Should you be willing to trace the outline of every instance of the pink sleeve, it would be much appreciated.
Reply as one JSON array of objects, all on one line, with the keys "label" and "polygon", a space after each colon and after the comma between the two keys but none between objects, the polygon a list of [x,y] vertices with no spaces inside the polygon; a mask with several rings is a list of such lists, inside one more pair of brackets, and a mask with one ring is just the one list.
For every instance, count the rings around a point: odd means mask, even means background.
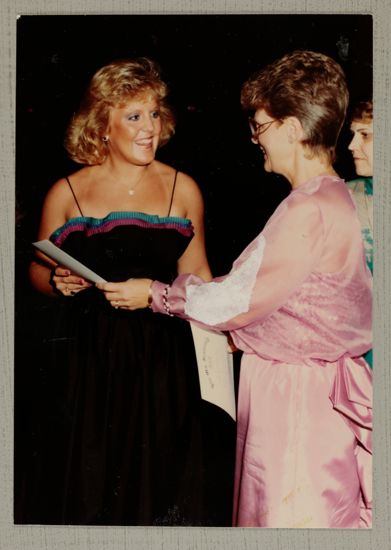
[{"label": "pink sleeve", "polygon": [[298,288],[315,268],[321,255],[324,241],[322,217],[318,205],[310,196],[305,198],[301,195],[284,201],[278,208],[262,232],[244,251],[234,263],[229,274],[206,282],[191,274],[181,275],[170,286],[157,282],[152,284],[153,302],[153,310],[178,316],[196,321],[203,326],[218,330],[235,330],[256,321],[261,321],[284,304],[292,293]]}]

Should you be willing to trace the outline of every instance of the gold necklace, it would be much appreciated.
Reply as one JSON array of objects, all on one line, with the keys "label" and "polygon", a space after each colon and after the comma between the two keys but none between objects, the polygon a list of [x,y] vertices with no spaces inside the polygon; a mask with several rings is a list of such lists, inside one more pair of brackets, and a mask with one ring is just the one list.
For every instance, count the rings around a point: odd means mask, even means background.
[{"label": "gold necklace", "polygon": [[135,194],[136,187],[137,188],[144,176],[148,169],[148,166],[143,172],[141,175],[141,176],[136,183],[132,188],[128,189],[128,193],[131,197],[132,196]]}]

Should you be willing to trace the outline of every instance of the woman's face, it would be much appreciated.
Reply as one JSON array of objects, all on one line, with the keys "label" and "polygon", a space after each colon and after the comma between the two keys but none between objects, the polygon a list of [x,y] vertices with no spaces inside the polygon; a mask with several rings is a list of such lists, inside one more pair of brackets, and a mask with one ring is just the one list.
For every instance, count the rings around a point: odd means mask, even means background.
[{"label": "woman's face", "polygon": [[357,175],[364,176],[373,176],[373,120],[353,120],[350,127],[353,134],[353,137],[348,147],[352,153]]},{"label": "woman's face", "polygon": [[288,141],[284,126],[281,122],[271,117],[262,109],[258,109],[255,113],[252,124],[256,127],[253,132],[252,139],[253,143],[258,144],[264,156],[264,169],[268,172],[273,172],[284,175],[286,171],[286,164],[289,157],[288,146]]},{"label": "woman's face", "polygon": [[149,164],[154,158],[159,142],[162,127],[158,103],[155,98],[149,96],[136,99],[132,99],[122,107],[114,108],[110,110],[108,130],[107,134],[110,158],[116,159],[139,165]]}]

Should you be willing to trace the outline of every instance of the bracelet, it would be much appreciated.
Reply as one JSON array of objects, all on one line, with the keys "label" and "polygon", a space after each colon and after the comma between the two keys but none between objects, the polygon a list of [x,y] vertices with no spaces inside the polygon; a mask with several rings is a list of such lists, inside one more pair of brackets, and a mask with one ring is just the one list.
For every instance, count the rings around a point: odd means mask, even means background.
[{"label": "bracelet", "polygon": [[162,297],[163,305],[164,308],[167,315],[168,314],[169,316],[173,316],[173,315],[170,310],[170,308],[168,302],[168,293],[169,285],[167,285],[164,289]]}]

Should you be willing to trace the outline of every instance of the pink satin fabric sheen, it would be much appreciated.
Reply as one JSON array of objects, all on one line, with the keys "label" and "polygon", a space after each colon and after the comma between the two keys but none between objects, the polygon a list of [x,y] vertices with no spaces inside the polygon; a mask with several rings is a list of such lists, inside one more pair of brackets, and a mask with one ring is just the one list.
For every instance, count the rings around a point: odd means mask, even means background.
[{"label": "pink satin fabric sheen", "polygon": [[[359,220],[345,183],[337,177],[319,176],[298,187],[281,203],[260,234],[235,261],[229,274],[207,283],[192,275],[182,275],[169,287],[156,281],[152,286],[154,311],[165,312],[163,295],[172,313],[216,330],[229,330],[237,347],[243,350],[239,389],[234,511],[233,524],[240,526],[282,527],[353,528],[371,526],[372,372],[360,356],[371,348],[372,304],[372,278],[365,261]],[[256,250],[260,250],[261,241],[265,243],[262,259],[252,287],[248,289],[248,307],[229,318],[223,303],[243,303],[243,289],[238,290],[238,297],[230,283],[238,269],[251,271]],[[219,322],[210,324],[210,310],[218,307]],[[215,299],[217,283],[230,291]]]}]

